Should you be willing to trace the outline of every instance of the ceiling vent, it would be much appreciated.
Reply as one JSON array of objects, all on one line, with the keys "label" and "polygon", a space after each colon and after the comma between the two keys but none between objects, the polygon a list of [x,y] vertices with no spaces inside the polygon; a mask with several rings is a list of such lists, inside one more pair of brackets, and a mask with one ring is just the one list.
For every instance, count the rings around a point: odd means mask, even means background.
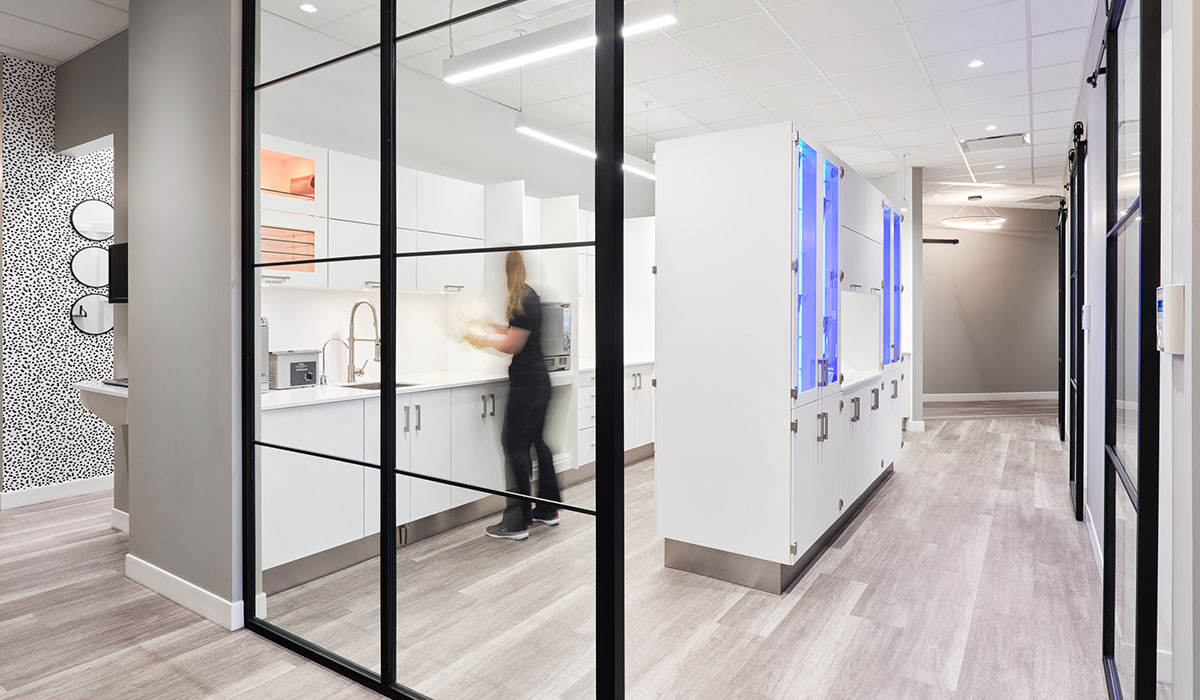
[{"label": "ceiling vent", "polygon": [[978,152],[1010,148],[1026,146],[1030,145],[1031,139],[1029,133],[1011,134],[986,137],[961,141],[961,145],[964,152]]},{"label": "ceiling vent", "polygon": [[1056,206],[1060,203],[1061,195],[1041,195],[1041,196],[1020,200],[1017,204],[1040,205],[1052,205]]},{"label": "ceiling vent", "polygon": [[582,4],[581,0],[527,0],[510,9],[511,11],[525,21],[529,21],[543,18],[549,12],[572,8]]}]

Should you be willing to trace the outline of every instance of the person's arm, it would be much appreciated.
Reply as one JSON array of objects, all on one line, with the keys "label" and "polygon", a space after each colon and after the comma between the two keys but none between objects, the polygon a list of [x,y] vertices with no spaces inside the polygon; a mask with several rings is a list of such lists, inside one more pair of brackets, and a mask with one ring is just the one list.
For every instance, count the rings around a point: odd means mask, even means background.
[{"label": "person's arm", "polygon": [[478,348],[491,348],[505,354],[514,355],[523,349],[530,335],[530,331],[518,327],[510,326],[504,330],[504,337],[497,339],[482,338],[476,337],[468,340]]}]

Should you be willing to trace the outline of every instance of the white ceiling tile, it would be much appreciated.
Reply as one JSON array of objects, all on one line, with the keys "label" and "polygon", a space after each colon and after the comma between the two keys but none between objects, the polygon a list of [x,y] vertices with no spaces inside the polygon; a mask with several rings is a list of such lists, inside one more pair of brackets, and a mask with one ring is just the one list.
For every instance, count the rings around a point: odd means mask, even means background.
[{"label": "white ceiling tile", "polygon": [[842,37],[900,24],[901,19],[893,0],[840,0],[833,2],[826,0],[805,0],[771,10],[772,14],[800,44],[805,45]]},{"label": "white ceiling tile", "polygon": [[640,114],[626,115],[625,122],[629,127],[639,130],[646,128],[647,122],[650,133],[698,125],[697,121],[673,107],[659,109],[654,109],[644,115]]},{"label": "white ceiling tile", "polygon": [[886,92],[893,92],[921,87],[930,84],[921,66],[920,61],[914,60],[848,73],[841,73],[829,79],[846,99]]},{"label": "white ceiling tile", "polygon": [[866,121],[860,119],[837,123],[815,126],[810,130],[813,137],[821,142],[867,136],[871,135],[875,132]]},{"label": "white ceiling tile", "polygon": [[1081,61],[1035,68],[1032,70],[1033,92],[1044,92],[1055,90],[1073,88],[1083,83],[1082,73],[1083,65]]},{"label": "white ceiling tile", "polygon": [[[1011,117],[1004,117],[979,121],[963,122],[954,125],[955,131],[960,140],[976,139],[1017,133],[1022,134],[1030,132],[1030,118],[1026,115]],[[989,130],[989,125],[997,128]]]},{"label": "white ceiling tile", "polygon": [[937,124],[948,124],[944,111],[940,109],[925,110],[892,115],[885,115],[870,117],[866,120],[876,132],[882,134],[913,130]]},{"label": "white ceiling tile", "polygon": [[1047,168],[1036,168],[1033,170],[1034,176],[1039,183],[1047,181],[1065,182],[1065,167],[1049,167]]},{"label": "white ceiling tile", "polygon": [[1027,32],[1024,0],[1007,0],[1007,1],[910,22],[908,26],[920,55],[927,56],[970,49],[974,47],[1026,38]]},{"label": "white ceiling tile", "polygon": [[524,111],[534,118],[560,126],[594,121],[595,115],[593,111],[574,101],[566,98],[525,107]]},{"label": "white ceiling tile", "polygon": [[1061,155],[1064,159],[1069,149],[1068,145],[1064,143],[1060,145],[1054,144],[1037,145],[1033,146],[1033,156],[1037,158],[1055,155]]},{"label": "white ceiling tile", "polygon": [[1094,0],[1030,0],[1031,10],[1031,26],[1034,35],[1042,34],[1080,27],[1091,27],[1095,5]]},{"label": "white ceiling tile", "polygon": [[873,151],[847,154],[842,157],[848,165],[857,168],[880,164],[899,165],[899,161],[895,155],[889,150],[882,150],[880,151]]},{"label": "white ceiling tile", "polygon": [[1061,110],[1058,111],[1035,113],[1032,118],[1032,127],[1035,130],[1048,129],[1059,127],[1072,127],[1075,121],[1074,116],[1074,110]]},{"label": "white ceiling tile", "polygon": [[0,10],[6,15],[2,22],[7,22],[14,17],[26,18],[46,27],[52,27],[96,40],[104,40],[128,26],[128,13],[110,6],[86,0],[56,0],[49,2],[42,0],[4,0],[0,5]]},{"label": "white ceiling tile", "polygon": [[947,107],[946,112],[952,123],[977,121],[1010,116],[1029,115],[1029,98],[1025,96],[1017,96]]},{"label": "white ceiling tile", "polygon": [[943,105],[952,106],[995,99],[1027,95],[1029,91],[1029,77],[1026,71],[976,78],[937,85],[936,90]]},{"label": "white ceiling tile", "polygon": [[861,117],[848,102],[838,101],[804,107],[786,115],[803,126],[810,129],[824,125],[842,123],[849,121],[861,120]]},{"label": "white ceiling tile", "polygon": [[828,75],[855,71],[918,58],[902,26],[894,26],[833,40],[812,44],[805,49],[818,67]]},{"label": "white ceiling tile", "polygon": [[989,4],[996,0],[955,0],[951,2],[944,0],[897,0],[897,4],[905,20],[911,21],[973,8]]},{"label": "white ceiling tile", "polygon": [[709,65],[716,65],[750,58],[791,48],[793,45],[780,29],[765,14],[760,13],[673,35],[675,39]]},{"label": "white ceiling tile", "polygon": [[880,137],[889,148],[900,150],[910,147],[940,143],[953,143],[955,139],[955,134],[947,125],[894,133],[885,135]]},{"label": "white ceiling tile", "polygon": [[492,100],[509,106],[518,109],[523,106],[529,106],[560,99],[560,96],[534,83],[523,81],[521,75],[509,75],[498,79],[477,84],[473,84],[468,87],[470,91]]},{"label": "white ceiling tile", "polygon": [[1034,145],[1065,145],[1069,150],[1071,142],[1072,132],[1071,128],[1065,126],[1060,128],[1036,130],[1031,133],[1031,140]]},{"label": "white ceiling tile", "polygon": [[1046,34],[1033,37],[1031,49],[1033,66],[1037,67],[1084,60],[1089,36],[1089,28],[1079,28],[1050,34]]},{"label": "white ceiling tile", "polygon": [[688,137],[712,132],[713,130],[707,126],[703,125],[693,125],[680,128],[655,132],[651,135],[655,141],[665,141],[675,139]]},{"label": "white ceiling tile", "polygon": [[831,152],[843,158],[853,155],[866,153],[874,151],[888,151],[887,147],[879,137],[873,136],[862,137],[832,141],[825,144]]},{"label": "white ceiling tile", "polygon": [[1032,97],[1032,108],[1034,113],[1074,109],[1076,105],[1078,96],[1078,87],[1068,89],[1034,93]]},{"label": "white ceiling tile", "polygon": [[654,101],[650,108],[673,106],[734,93],[736,89],[720,74],[710,68],[700,69],[640,83],[637,85],[652,97]]},{"label": "white ceiling tile", "polygon": [[[650,108],[654,108],[659,99],[647,92],[637,85],[626,85],[624,89],[624,114],[641,113],[646,110],[645,102],[650,101]],[[656,105],[661,107],[666,105]]]},{"label": "white ceiling tile", "polygon": [[[345,1],[344,5],[352,5],[358,9],[329,19],[319,26],[320,32],[339,40],[353,48],[359,48],[369,46],[379,41],[379,27],[380,19],[378,10],[373,8],[363,8],[361,4]],[[431,34],[397,43],[397,59],[405,59],[428,51],[439,46],[444,46],[447,42]],[[283,0],[279,0],[279,4],[284,5],[289,9],[298,8],[298,4]],[[442,76],[440,69],[436,77]],[[316,14],[307,16],[315,19]],[[302,11],[295,14],[306,15]]]},{"label": "white ceiling tile", "polygon": [[721,65],[716,69],[740,89],[747,91],[820,77],[820,72],[808,57],[797,48],[740,61]]},{"label": "white ceiling tile", "polygon": [[918,147],[911,149],[906,149],[907,156],[906,161],[910,166],[932,167],[961,165],[963,161],[960,154],[956,150],[952,153],[938,153],[925,147]]},{"label": "white ceiling tile", "polygon": [[752,91],[748,94],[766,108],[777,113],[789,112],[798,108],[842,100],[827,80],[820,78],[813,80],[809,80]]},{"label": "white ceiling tile", "polygon": [[761,116],[768,114],[765,109],[756,102],[742,94],[731,94],[690,103],[679,107],[680,111],[702,123],[708,123],[752,116]]},{"label": "white ceiling tile", "polygon": [[732,119],[713,122],[708,125],[717,131],[724,131],[744,128],[774,123],[780,122],[779,118],[768,112],[759,112],[761,113],[736,118]]},{"label": "white ceiling tile", "polygon": [[[924,57],[923,61],[930,78],[934,84],[1026,70],[1028,66],[1028,52],[1027,41],[1021,40],[976,47],[965,50]],[[985,64],[977,68],[970,68],[969,64],[975,60],[982,60]]]},{"label": "white ceiling tile", "polygon": [[652,79],[698,69],[704,67],[704,63],[668,37],[665,37],[632,45],[626,47],[624,60],[625,70],[625,81],[633,83],[638,83]]},{"label": "white ceiling tile", "polygon": [[928,86],[898,92],[867,95],[850,100],[851,104],[856,108],[862,117],[869,118],[889,114],[894,114],[932,109],[938,106],[938,100],[933,88]]},{"label": "white ceiling tile", "polygon": [[1064,169],[1067,164],[1067,160],[1065,156],[1054,155],[1052,156],[1045,156],[1033,158],[1033,168],[1045,168],[1052,167],[1060,169]]},{"label": "white ceiling tile", "polygon": [[593,92],[595,87],[595,60],[589,56],[572,59],[538,67],[525,69],[524,76],[526,80],[557,94],[565,96],[576,96]]},{"label": "white ceiling tile", "polygon": [[129,8],[129,0],[97,0],[98,2],[123,11],[128,12]]},{"label": "white ceiling tile", "polygon": [[1032,154],[1031,145],[1005,148],[993,148],[986,150],[971,150],[966,153],[967,160],[973,164],[982,164],[1013,161],[1023,159],[1028,162]]},{"label": "white ceiling tile", "polygon": [[72,57],[86,50],[96,43],[91,39],[18,17],[6,16],[0,23],[0,45],[10,46],[34,54],[47,57],[56,61],[62,61]]},{"label": "white ceiling tile", "polygon": [[684,0],[678,4],[678,22],[664,30],[671,35],[707,26],[716,23],[760,12],[761,9],[754,0]]}]

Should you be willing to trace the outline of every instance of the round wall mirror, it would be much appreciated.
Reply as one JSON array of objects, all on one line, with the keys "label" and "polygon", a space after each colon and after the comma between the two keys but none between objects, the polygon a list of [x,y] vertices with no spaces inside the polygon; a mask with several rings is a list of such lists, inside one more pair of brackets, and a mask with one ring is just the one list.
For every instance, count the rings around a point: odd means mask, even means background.
[{"label": "round wall mirror", "polygon": [[71,224],[75,231],[84,238],[95,241],[103,241],[112,238],[114,233],[114,208],[106,202],[92,199],[83,201],[76,205],[71,214]]},{"label": "round wall mirror", "polygon": [[82,285],[93,288],[101,288],[108,285],[109,277],[109,254],[107,249],[96,246],[89,246],[78,251],[73,257],[71,263],[72,274]]},{"label": "round wall mirror", "polygon": [[75,327],[82,332],[89,335],[101,335],[113,330],[113,309],[106,296],[99,294],[88,294],[81,297],[72,305],[70,313],[71,320]]}]

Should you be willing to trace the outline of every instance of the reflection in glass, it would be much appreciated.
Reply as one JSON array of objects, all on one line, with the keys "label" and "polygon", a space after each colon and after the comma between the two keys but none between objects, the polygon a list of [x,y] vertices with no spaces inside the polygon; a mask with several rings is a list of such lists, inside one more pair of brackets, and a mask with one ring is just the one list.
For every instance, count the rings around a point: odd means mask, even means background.
[{"label": "reflection in glass", "polygon": [[1140,217],[1134,216],[1117,236],[1115,243],[1117,249],[1116,310],[1116,335],[1115,360],[1117,369],[1115,405],[1116,421],[1116,452],[1136,490],[1137,482],[1138,392],[1139,284],[1139,263]]},{"label": "reflection in glass", "polygon": [[1140,119],[1140,14],[1141,0],[1127,0],[1118,32],[1119,55],[1118,59],[1117,138],[1117,198],[1118,218],[1124,215],[1140,193],[1141,186]]},{"label": "reflection in glass", "polygon": [[109,275],[109,254],[106,248],[95,246],[88,246],[76,252],[71,261],[71,270],[74,277],[79,283],[92,288],[101,288],[108,285]]},{"label": "reflection in glass", "polygon": [[297,0],[259,0],[257,83],[264,83],[317,64],[380,43],[380,3],[376,0],[364,0],[302,3]]},{"label": "reflection in glass", "polygon": [[1127,492],[1118,478],[1115,497],[1116,501],[1115,608],[1115,634],[1114,657],[1124,698],[1135,698],[1133,688],[1135,676],[1136,636],[1137,558],[1137,514]]},{"label": "reflection in glass", "polygon": [[815,150],[801,141],[798,145],[796,236],[795,246],[798,260],[796,276],[797,306],[796,332],[797,362],[797,385],[801,394],[818,386],[818,348],[817,331],[821,300],[818,291],[820,287],[818,248],[819,233],[817,229],[818,158]]},{"label": "reflection in glass", "polygon": [[823,320],[823,336],[824,340],[823,357],[824,373],[822,383],[837,382],[839,377],[838,350],[839,330],[838,326],[840,278],[840,267],[838,247],[840,233],[839,228],[839,209],[840,167],[826,160],[824,166],[823,216],[824,226],[824,263],[823,267],[824,301],[825,316]]}]

